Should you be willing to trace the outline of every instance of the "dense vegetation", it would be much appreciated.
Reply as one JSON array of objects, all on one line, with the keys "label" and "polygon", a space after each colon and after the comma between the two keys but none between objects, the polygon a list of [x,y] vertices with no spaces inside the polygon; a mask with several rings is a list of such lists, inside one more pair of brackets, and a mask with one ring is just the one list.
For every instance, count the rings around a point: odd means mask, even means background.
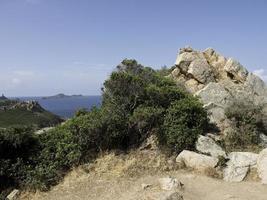
[{"label": "dense vegetation", "polygon": [[4,189],[8,186],[23,186],[31,188],[36,188],[44,190],[57,183],[68,169],[83,162],[88,162],[95,153],[107,150],[117,149],[125,150],[138,147],[146,138],[152,134],[156,134],[161,146],[169,148],[171,151],[178,152],[184,149],[192,149],[196,140],[198,135],[203,133],[208,121],[206,112],[199,101],[194,97],[176,86],[174,82],[164,77],[166,70],[156,71],[148,67],[144,67],[133,60],[124,60],[104,83],[103,92],[103,100],[101,108],[94,108],[89,112],[82,110],[76,113],[76,117],[59,126],[52,130],[40,135],[33,135],[29,129],[17,129],[11,128],[0,132],[1,142],[0,144],[1,152],[9,151],[9,154],[1,158],[0,162],[5,164],[3,170],[1,167],[0,177],[5,179],[7,184],[2,185],[0,189]]}]

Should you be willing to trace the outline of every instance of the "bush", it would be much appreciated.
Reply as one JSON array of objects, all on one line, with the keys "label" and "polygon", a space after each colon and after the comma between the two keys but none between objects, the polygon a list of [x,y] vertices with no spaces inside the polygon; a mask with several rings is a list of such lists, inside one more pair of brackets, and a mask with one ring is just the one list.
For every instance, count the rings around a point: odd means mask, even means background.
[{"label": "bush", "polygon": [[165,133],[163,137],[161,137],[161,141],[165,141],[168,146],[175,151],[179,152],[185,149],[194,149],[195,143],[198,137],[198,135],[203,134],[208,122],[207,114],[206,110],[204,110],[202,105],[197,99],[193,97],[183,99],[173,102],[167,110],[166,116],[164,120],[164,131]]},{"label": "bush", "polygon": [[109,79],[105,81],[103,91],[103,102],[101,108],[94,108],[89,111],[83,110],[78,111],[75,117],[67,121],[64,125],[60,125],[55,128],[37,136],[27,129],[14,129],[0,134],[0,152],[1,157],[0,178],[11,185],[25,186],[36,189],[46,190],[57,183],[70,168],[90,159],[92,152],[97,153],[104,150],[117,149],[126,149],[137,147],[152,133],[156,133],[162,145],[166,145],[175,151],[179,151],[193,148],[196,139],[198,135],[203,133],[207,120],[207,114],[198,100],[176,86],[173,81],[160,75],[165,73],[166,69],[162,72],[158,72],[148,67],[144,67],[133,60],[124,60],[111,75]]},{"label": "bush", "polygon": [[148,137],[151,132],[155,132],[155,131],[159,132],[162,124],[163,124],[164,114],[165,110],[161,107],[156,108],[154,107],[149,107],[141,106],[136,109],[135,110],[132,116],[130,117],[129,122],[129,126],[136,134],[136,139],[135,143],[139,143],[143,141]]},{"label": "bush", "polygon": [[267,134],[267,130],[265,126],[263,121],[264,117],[261,106],[257,106],[250,102],[247,103],[243,102],[236,102],[230,106],[226,110],[226,115],[230,122],[231,127],[231,131],[228,132],[225,138],[225,144],[228,149],[236,149],[245,148],[251,146],[259,145],[260,141],[260,134]]},{"label": "bush", "polygon": [[0,191],[4,190],[11,186],[17,186],[23,183],[24,180],[27,175],[28,169],[35,163],[33,158],[35,157],[36,153],[38,154],[40,148],[40,144],[38,139],[33,133],[32,128],[22,127],[13,127],[15,128],[0,129],[0,178]]},{"label": "bush", "polygon": [[54,185],[63,177],[64,173],[72,167],[80,163],[81,156],[82,154],[80,145],[70,131],[60,126],[41,135],[39,139],[41,144],[41,150],[38,155],[35,159],[36,164],[33,169],[29,173],[27,179],[25,180],[25,184],[34,188],[45,190],[49,189],[53,185]]}]

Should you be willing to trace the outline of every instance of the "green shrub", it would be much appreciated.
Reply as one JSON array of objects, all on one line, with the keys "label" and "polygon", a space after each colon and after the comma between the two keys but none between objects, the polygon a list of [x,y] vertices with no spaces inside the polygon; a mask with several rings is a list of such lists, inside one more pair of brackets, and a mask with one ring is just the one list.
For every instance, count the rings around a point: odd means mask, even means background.
[{"label": "green shrub", "polygon": [[225,144],[228,149],[236,149],[245,148],[249,146],[259,145],[260,141],[260,134],[267,134],[267,130],[264,124],[264,115],[262,111],[262,107],[254,105],[252,102],[244,102],[236,102],[228,108],[226,110],[226,115],[229,120],[231,126],[231,130],[227,134],[225,138]]},{"label": "green shrub", "polygon": [[17,186],[23,183],[24,179],[27,175],[27,170],[35,163],[33,157],[38,153],[40,148],[40,144],[38,139],[33,133],[32,128],[22,127],[13,127],[15,128],[0,129],[0,178],[0,191],[4,190],[11,186]]},{"label": "green shrub", "polygon": [[[197,136],[203,132],[207,122],[207,114],[198,100],[176,86],[174,82],[167,78],[163,77],[167,69],[158,72],[148,67],[144,67],[133,60],[125,60],[118,67],[116,71],[112,73],[109,79],[105,81],[103,91],[103,100],[101,108],[94,108],[89,111],[81,110],[76,113],[76,116],[55,128],[37,136],[27,129],[12,129],[8,134],[0,132],[0,155],[2,153],[0,171],[0,178],[4,178],[5,184],[23,186],[29,187],[35,189],[47,190],[58,182],[70,168],[90,159],[92,152],[97,153],[104,150],[117,149],[126,149],[137,147],[152,133],[156,133],[162,145],[166,145],[175,151],[179,151],[193,148]],[[1,152],[9,152],[7,154]]]},{"label": "green shrub", "polygon": [[198,136],[198,135],[203,134],[208,122],[206,109],[204,110],[202,105],[196,98],[192,97],[187,98],[183,99],[173,102],[167,110],[166,116],[164,120],[164,131],[165,133],[161,139],[161,141],[165,141],[168,146],[175,151],[179,152],[185,149],[193,149]]},{"label": "green shrub", "polygon": [[39,138],[41,145],[41,150],[34,159],[36,164],[32,168],[24,182],[26,185],[37,189],[46,190],[57,183],[63,177],[64,173],[72,167],[80,163],[82,153],[81,151],[81,147],[71,132],[63,127],[60,126],[40,135]]},{"label": "green shrub", "polygon": [[140,143],[146,139],[151,132],[158,131],[160,131],[160,129],[163,123],[165,109],[161,107],[156,108],[154,107],[149,107],[141,106],[136,109],[135,108],[133,115],[130,117],[129,122],[129,128],[135,132],[135,136],[137,141],[134,143]]}]

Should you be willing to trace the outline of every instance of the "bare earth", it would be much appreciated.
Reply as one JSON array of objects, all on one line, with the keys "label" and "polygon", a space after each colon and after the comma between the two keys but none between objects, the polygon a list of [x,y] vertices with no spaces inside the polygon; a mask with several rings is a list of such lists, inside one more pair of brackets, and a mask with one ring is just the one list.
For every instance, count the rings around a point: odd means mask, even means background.
[{"label": "bare earth", "polygon": [[[21,195],[21,199],[44,200],[157,200],[164,191],[159,188],[158,179],[169,176],[175,177],[184,184],[184,190],[179,192],[184,196],[184,200],[267,200],[267,186],[263,185],[258,182],[247,181],[240,183],[229,183],[224,181],[193,173],[186,170],[158,171],[154,170],[154,168],[149,171],[141,166],[145,163],[136,165],[136,160],[127,158],[127,160],[119,159],[115,155],[105,157],[95,165],[93,170],[88,173],[85,170],[81,168],[73,170],[69,175],[65,177],[64,181],[50,191],[45,193],[38,192],[34,194],[25,193]],[[144,174],[140,174],[128,176],[121,175],[122,173],[139,170]],[[144,183],[153,185],[145,190],[140,185]],[[103,167],[103,163],[107,163],[110,162],[113,164],[108,164]],[[158,159],[153,160],[159,163]],[[133,170],[133,166],[138,167]],[[149,164],[154,164],[154,161]]]}]

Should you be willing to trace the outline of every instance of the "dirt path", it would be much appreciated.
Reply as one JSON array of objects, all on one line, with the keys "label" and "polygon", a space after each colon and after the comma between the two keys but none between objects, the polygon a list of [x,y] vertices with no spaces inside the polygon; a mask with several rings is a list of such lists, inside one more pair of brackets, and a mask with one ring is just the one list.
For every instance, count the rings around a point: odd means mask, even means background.
[{"label": "dirt path", "polygon": [[[113,200],[147,200],[152,199],[159,194],[160,190],[157,182],[159,178],[171,175],[181,181],[186,186],[182,193],[185,200],[267,200],[267,186],[264,186],[259,183],[255,182],[229,183],[204,176],[196,175],[183,171],[178,171],[176,172],[163,174],[149,175],[138,178],[118,178],[114,177],[110,178],[106,177],[104,178],[97,175],[88,174],[77,175],[80,173],[73,172],[70,176],[66,177],[65,181],[47,193],[38,193],[22,198],[24,200],[28,199],[37,200]],[[141,183],[152,184],[150,188],[143,190],[141,187]]]},{"label": "dirt path", "polygon": [[[164,193],[159,187],[157,179],[170,176],[175,178],[184,184],[184,190],[179,192],[184,196],[184,200],[267,200],[267,185],[263,185],[258,182],[247,181],[239,183],[231,183],[190,172],[188,170],[168,169],[169,158],[154,152],[134,152],[126,155],[121,154],[117,155],[111,153],[103,156],[98,159],[93,163],[76,169],[69,173],[65,178],[63,182],[53,188],[51,191],[44,193],[39,192],[34,194],[22,194],[21,199],[24,200],[158,200],[160,195]],[[151,184],[152,186],[143,191],[141,184]]]}]

